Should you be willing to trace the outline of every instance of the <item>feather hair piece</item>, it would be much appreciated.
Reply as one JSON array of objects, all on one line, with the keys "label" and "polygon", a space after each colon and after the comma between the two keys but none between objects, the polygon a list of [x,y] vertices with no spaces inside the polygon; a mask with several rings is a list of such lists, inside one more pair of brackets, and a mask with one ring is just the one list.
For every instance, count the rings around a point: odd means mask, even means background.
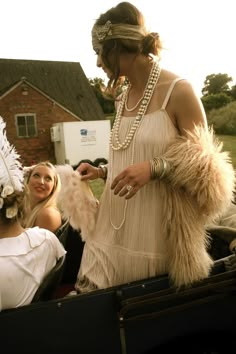
[{"label": "feather hair piece", "polygon": [[0,186],[3,188],[7,186],[10,187],[10,186],[16,191],[22,191],[24,187],[24,180],[23,169],[21,164],[19,160],[21,156],[16,152],[15,147],[11,145],[7,139],[5,130],[6,124],[0,115]]}]

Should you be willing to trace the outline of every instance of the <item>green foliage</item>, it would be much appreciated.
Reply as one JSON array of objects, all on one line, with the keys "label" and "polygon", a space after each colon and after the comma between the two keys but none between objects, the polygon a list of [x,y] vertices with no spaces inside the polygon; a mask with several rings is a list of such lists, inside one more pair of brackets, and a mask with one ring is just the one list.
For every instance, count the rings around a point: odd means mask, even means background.
[{"label": "green foliage", "polygon": [[231,102],[232,100],[232,98],[228,95],[225,93],[218,93],[216,94],[211,94],[204,96],[201,98],[205,111],[208,112],[212,110],[213,109],[218,109],[225,106]]},{"label": "green foliage", "polygon": [[95,180],[89,181],[90,186],[93,192],[93,193],[98,200],[100,200],[100,198],[104,188],[104,181],[101,179],[97,179]]},{"label": "green foliage", "polygon": [[205,95],[209,95],[213,94],[214,95],[220,93],[226,93],[230,91],[229,82],[233,81],[231,80],[233,79],[227,75],[229,74],[224,74],[218,73],[220,74],[212,74],[207,76],[204,82],[204,86],[202,90],[202,93],[205,97]]},{"label": "green foliage", "polygon": [[231,96],[235,101],[236,99],[236,85],[235,85],[231,87],[231,91],[230,92]]},{"label": "green foliage", "polygon": [[236,85],[230,88],[229,83],[232,82],[232,78],[227,75],[229,74],[224,74],[218,73],[220,74],[212,74],[207,76],[204,82],[204,86],[202,90],[203,95],[201,99],[205,110],[207,113],[214,109],[218,109],[227,105],[232,101],[236,99]]},{"label": "green foliage", "polygon": [[114,98],[110,95],[106,93],[106,87],[103,79],[97,77],[93,79],[89,79],[89,82],[92,87],[99,102],[102,108],[104,113],[107,114],[113,113],[115,109],[114,102]]},{"label": "green foliage", "polygon": [[224,151],[228,151],[230,155],[231,160],[234,167],[236,170],[236,136],[224,135],[220,135],[218,136],[219,140],[223,142],[223,149]]},{"label": "green foliage", "polygon": [[226,106],[219,109],[214,109],[210,111],[207,115],[208,125],[213,125],[214,129],[217,134],[234,135],[236,135],[236,101],[233,101]]}]

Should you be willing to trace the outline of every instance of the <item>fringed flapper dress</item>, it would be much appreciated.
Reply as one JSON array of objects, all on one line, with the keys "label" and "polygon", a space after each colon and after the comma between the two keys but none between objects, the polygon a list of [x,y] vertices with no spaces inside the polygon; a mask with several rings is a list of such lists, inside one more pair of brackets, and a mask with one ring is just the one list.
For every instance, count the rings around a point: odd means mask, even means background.
[{"label": "fringed flapper dress", "polygon": [[[151,181],[139,190],[135,196],[128,200],[123,197],[115,196],[110,187],[114,178],[129,165],[149,160],[162,155],[170,142],[178,133],[166,111],[167,104],[177,79],[173,81],[169,88],[161,109],[145,115],[140,126],[128,148],[116,151],[110,150],[107,181],[100,202],[100,207],[96,227],[92,236],[86,242],[76,285],[77,290],[82,292],[98,288],[105,288],[116,285],[168,273],[168,265],[166,261],[166,244],[162,229],[163,214],[162,191],[162,181]],[[119,134],[120,142],[124,140],[130,129],[135,117],[122,117]]]}]

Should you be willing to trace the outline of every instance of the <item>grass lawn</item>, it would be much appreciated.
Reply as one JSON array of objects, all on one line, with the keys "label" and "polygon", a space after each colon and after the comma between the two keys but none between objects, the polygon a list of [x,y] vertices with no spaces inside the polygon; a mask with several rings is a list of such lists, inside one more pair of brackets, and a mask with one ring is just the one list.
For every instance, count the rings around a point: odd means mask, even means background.
[{"label": "grass lawn", "polygon": [[104,181],[101,179],[97,179],[95,180],[89,181],[89,183],[94,194],[97,199],[100,200],[101,195],[104,187]]},{"label": "grass lawn", "polygon": [[223,149],[230,152],[230,154],[234,168],[236,169],[236,136],[224,135],[218,135],[219,139],[223,142]]}]

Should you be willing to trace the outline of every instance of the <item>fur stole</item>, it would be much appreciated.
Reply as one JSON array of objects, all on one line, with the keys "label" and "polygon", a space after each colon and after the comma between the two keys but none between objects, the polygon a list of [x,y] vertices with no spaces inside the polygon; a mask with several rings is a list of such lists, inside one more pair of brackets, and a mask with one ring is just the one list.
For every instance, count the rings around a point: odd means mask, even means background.
[{"label": "fur stole", "polygon": [[228,153],[222,151],[222,144],[218,142],[214,135],[213,130],[200,127],[195,127],[194,132],[188,132],[186,137],[179,136],[173,140],[162,157],[171,163],[171,171],[167,179],[163,183],[163,193],[164,213],[163,228],[166,234],[169,270],[169,275],[175,286],[188,285],[196,281],[206,278],[209,274],[213,261],[207,252],[208,237],[204,226],[211,223],[228,208],[233,198],[233,192],[235,185],[235,173],[230,160]]},{"label": "fur stole", "polygon": [[81,177],[78,171],[74,171],[70,165],[57,165],[56,168],[61,180],[61,184],[62,188],[58,196],[58,205],[60,210],[62,214],[63,219],[68,220],[71,226],[76,230],[80,230],[82,239],[84,242],[88,236],[91,234],[94,229],[95,225],[98,206],[98,201],[93,194],[88,182],[84,181],[81,181]]}]

